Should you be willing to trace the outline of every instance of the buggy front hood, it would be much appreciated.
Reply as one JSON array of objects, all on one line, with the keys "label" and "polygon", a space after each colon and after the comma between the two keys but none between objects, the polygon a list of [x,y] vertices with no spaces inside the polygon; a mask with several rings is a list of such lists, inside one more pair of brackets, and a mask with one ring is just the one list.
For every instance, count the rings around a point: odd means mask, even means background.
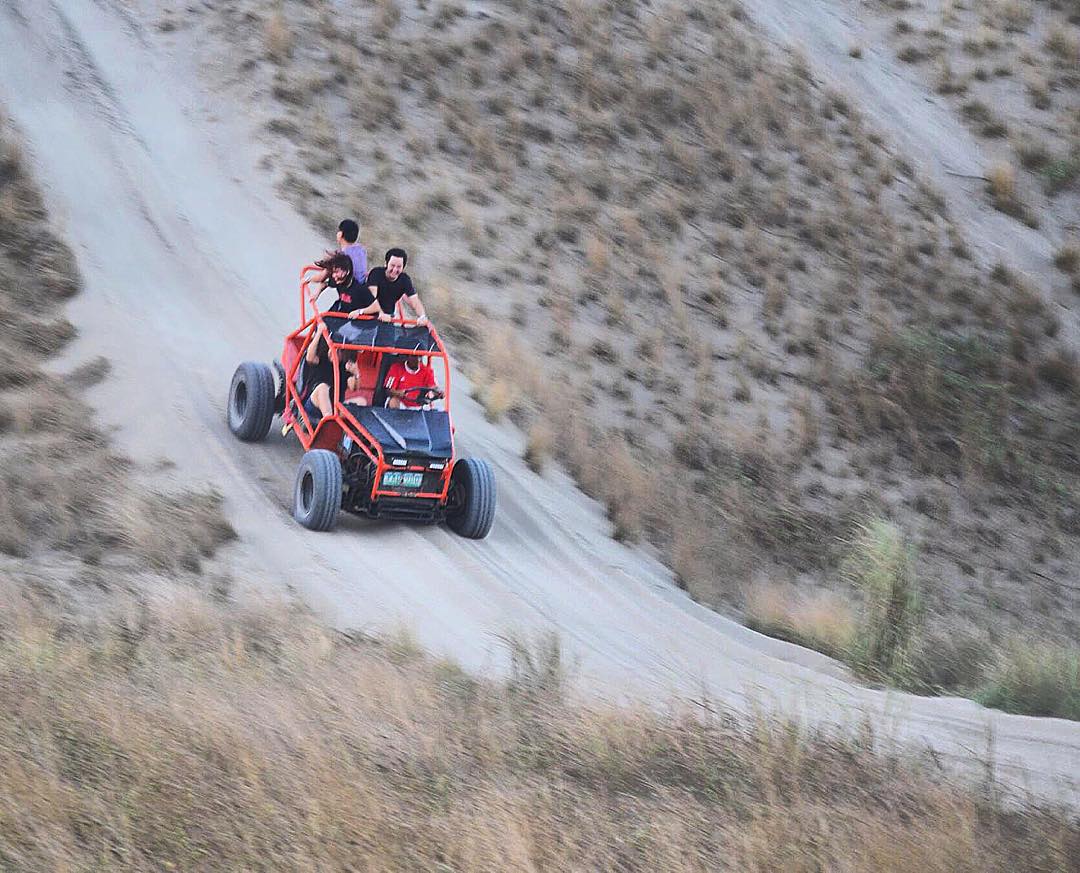
[{"label": "buggy front hood", "polygon": [[360,407],[350,403],[349,408],[360,424],[379,442],[385,453],[415,455],[439,459],[448,459],[452,457],[452,444],[449,415],[445,411],[395,409],[376,407]]}]

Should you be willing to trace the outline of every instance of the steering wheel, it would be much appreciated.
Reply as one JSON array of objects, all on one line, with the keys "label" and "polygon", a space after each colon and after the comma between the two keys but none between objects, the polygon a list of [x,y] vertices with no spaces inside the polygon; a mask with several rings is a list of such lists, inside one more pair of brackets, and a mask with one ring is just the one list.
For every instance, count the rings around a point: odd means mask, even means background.
[{"label": "steering wheel", "polygon": [[422,386],[413,386],[399,391],[396,396],[403,400],[407,400],[412,403],[417,403],[422,404],[431,402],[444,396],[441,388],[436,387]]}]

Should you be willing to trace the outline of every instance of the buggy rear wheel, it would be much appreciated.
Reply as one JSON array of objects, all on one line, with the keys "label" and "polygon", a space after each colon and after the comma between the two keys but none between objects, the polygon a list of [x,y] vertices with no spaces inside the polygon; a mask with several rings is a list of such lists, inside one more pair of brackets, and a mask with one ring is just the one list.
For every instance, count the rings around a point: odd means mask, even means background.
[{"label": "buggy rear wheel", "polygon": [[342,499],[342,471],[339,457],[331,451],[316,449],[305,453],[299,467],[294,487],[293,517],[307,529],[318,531],[329,531],[334,527]]},{"label": "buggy rear wheel", "polygon": [[227,416],[230,429],[240,440],[253,442],[264,440],[270,429],[275,410],[275,381],[271,369],[263,363],[245,362],[239,365],[233,376],[229,392]]},{"label": "buggy rear wheel", "polygon": [[458,461],[453,467],[447,503],[446,520],[448,526],[456,533],[467,538],[480,539],[487,536],[493,524],[496,505],[496,483],[492,466],[484,459],[466,458]]}]

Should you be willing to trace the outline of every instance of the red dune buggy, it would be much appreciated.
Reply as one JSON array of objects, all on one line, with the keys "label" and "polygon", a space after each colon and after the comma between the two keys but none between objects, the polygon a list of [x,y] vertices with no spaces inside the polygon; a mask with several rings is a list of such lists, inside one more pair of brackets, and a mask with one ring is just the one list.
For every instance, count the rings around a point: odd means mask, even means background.
[{"label": "red dune buggy", "polygon": [[[282,357],[273,367],[254,362],[242,362],[235,372],[229,390],[227,418],[230,429],[242,441],[259,441],[267,437],[275,415],[280,415],[285,431],[294,432],[306,450],[295,480],[292,515],[308,529],[326,531],[334,526],[339,510],[381,518],[443,523],[462,536],[481,539],[489,533],[495,516],[496,488],[493,470],[487,461],[456,456],[450,409],[450,361],[434,326],[398,317],[387,323],[373,316],[350,318],[344,313],[319,311],[309,285],[313,265],[301,271],[300,327],[286,337]],[[410,408],[391,408],[386,405],[390,368],[409,357],[421,358],[441,379],[441,388],[419,386],[395,393]],[[320,416],[308,400],[317,377],[306,353],[313,342],[325,362],[320,376],[330,385],[331,415]]]}]

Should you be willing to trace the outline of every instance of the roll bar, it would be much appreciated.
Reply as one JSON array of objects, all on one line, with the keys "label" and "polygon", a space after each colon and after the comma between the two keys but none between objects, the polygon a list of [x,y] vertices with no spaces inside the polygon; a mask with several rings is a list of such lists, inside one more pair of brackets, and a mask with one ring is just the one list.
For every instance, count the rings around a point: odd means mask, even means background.
[{"label": "roll bar", "polygon": [[[307,264],[300,270],[300,327],[289,336],[296,338],[312,328],[312,338],[321,331],[325,331],[330,354],[335,366],[335,397],[340,390],[338,360],[338,350],[370,350],[401,355],[411,355],[442,358],[444,367],[445,394],[444,399],[448,413],[450,408],[451,380],[449,357],[433,324],[428,323],[427,327],[437,349],[427,351],[337,343],[330,341],[329,329],[317,303],[318,294],[310,288],[314,272],[322,272],[322,268],[314,264]],[[417,326],[417,319],[408,319],[403,316],[393,316],[387,322],[409,328]],[[286,376],[290,382],[294,379],[300,360],[299,356]],[[378,320],[379,316],[370,314],[356,317],[352,320],[363,321]],[[310,429],[306,414],[301,407],[300,414]]]}]

